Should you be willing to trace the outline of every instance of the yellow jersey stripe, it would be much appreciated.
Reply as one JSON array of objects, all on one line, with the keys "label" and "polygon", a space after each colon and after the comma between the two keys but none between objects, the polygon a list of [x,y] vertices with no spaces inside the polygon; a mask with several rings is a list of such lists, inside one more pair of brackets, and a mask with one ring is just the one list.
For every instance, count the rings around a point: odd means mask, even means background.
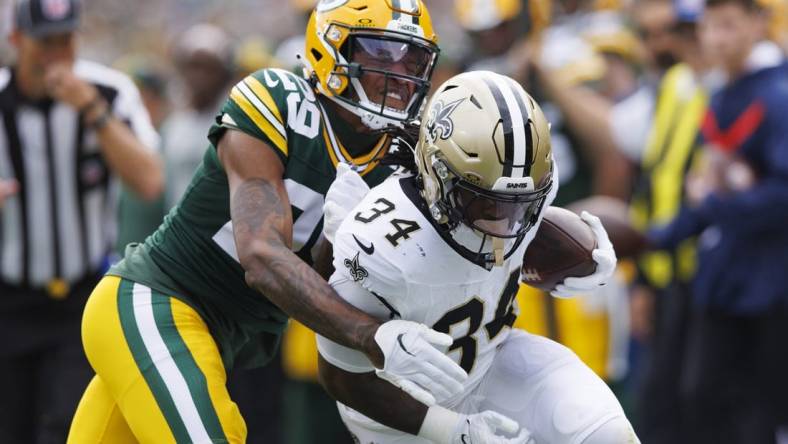
[{"label": "yellow jersey stripe", "polygon": [[323,134],[329,156],[334,166],[341,162],[357,166],[359,175],[363,176],[373,170],[379,162],[379,159],[386,155],[390,146],[390,137],[383,135],[370,153],[361,156],[357,158],[353,158],[336,137],[330,122],[327,116],[325,109],[320,104],[323,126]]},{"label": "yellow jersey stripe", "polygon": [[333,166],[336,168],[339,162],[337,154],[333,148],[333,145],[330,139],[330,135],[325,125],[323,131],[323,135],[326,147]]},{"label": "yellow jersey stripe", "polygon": [[288,154],[287,139],[269,120],[265,118],[258,108],[254,106],[252,102],[246,97],[238,87],[234,87],[231,92],[230,96],[234,103],[239,106],[246,116],[252,120],[257,126],[286,157]]},{"label": "yellow jersey stripe", "polygon": [[254,77],[248,77],[244,82],[253,92],[256,97],[260,99],[265,106],[282,126],[284,123],[281,114],[273,98],[268,90]]},{"label": "yellow jersey stripe", "polygon": [[241,92],[258,110],[271,124],[272,126],[284,136],[286,136],[286,132],[285,128],[275,115],[273,115],[270,111],[255,94],[246,83],[242,82],[237,85],[237,87]]},{"label": "yellow jersey stripe", "polygon": [[355,158],[350,154],[341,142],[342,141],[337,140],[338,145],[341,153],[344,158],[350,162],[357,164],[366,164],[372,161],[374,157],[380,155],[379,151],[388,140],[387,136],[381,136],[381,137],[372,150],[368,153]]}]

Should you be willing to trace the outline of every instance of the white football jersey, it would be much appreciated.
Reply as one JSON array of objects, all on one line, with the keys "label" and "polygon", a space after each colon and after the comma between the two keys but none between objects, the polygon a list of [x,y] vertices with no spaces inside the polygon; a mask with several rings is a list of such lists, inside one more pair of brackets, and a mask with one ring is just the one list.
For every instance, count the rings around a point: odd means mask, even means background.
[{"label": "white football jersey", "polygon": [[[336,233],[334,245],[334,275],[331,283],[351,280],[363,287],[362,296],[356,292],[343,290],[344,285],[335,285],[339,293],[352,304],[377,316],[415,321],[451,335],[455,340],[447,353],[469,373],[464,392],[454,399],[438,400],[441,405],[454,406],[478,384],[491,365],[497,348],[507,336],[516,316],[517,307],[515,297],[518,290],[523,255],[538,226],[531,229],[526,238],[503,265],[488,270],[458,253],[434,226],[412,177],[393,176],[371,191],[349,214]],[[319,338],[320,352],[328,361],[349,371],[365,371],[357,362],[337,362],[337,355],[327,348],[325,338]],[[359,301],[361,297],[372,301]]]}]

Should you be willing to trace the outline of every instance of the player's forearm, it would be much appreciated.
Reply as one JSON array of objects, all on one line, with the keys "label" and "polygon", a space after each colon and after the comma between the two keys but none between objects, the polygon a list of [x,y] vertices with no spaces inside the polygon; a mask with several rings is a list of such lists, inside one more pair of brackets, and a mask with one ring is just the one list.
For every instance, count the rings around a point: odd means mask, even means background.
[{"label": "player's forearm", "polygon": [[240,185],[232,197],[231,210],[235,235],[241,264],[246,271],[247,284],[260,292],[289,315],[318,333],[340,344],[364,352],[376,366],[382,367],[383,355],[374,340],[374,335],[381,322],[342,300],[321,276],[291,251],[289,238],[284,235],[292,224],[284,201],[273,185],[262,179],[246,180]]},{"label": "player's forearm", "polygon": [[328,393],[337,400],[376,421],[389,427],[414,435],[418,434],[427,412],[428,407],[386,381],[377,377],[374,373],[349,373],[332,365],[319,356],[319,380]]},{"label": "player's forearm", "polygon": [[258,265],[247,271],[247,283],[259,291],[289,315],[314,331],[342,345],[362,351],[380,368],[383,364],[383,356],[374,340],[374,335],[381,322],[357,309],[340,298],[321,276],[288,249],[278,251],[265,247],[258,252]]},{"label": "player's forearm", "polygon": [[119,176],[121,180],[141,198],[147,201],[156,200],[163,190],[164,182],[161,162],[158,156],[145,147],[125,124],[113,116],[101,129],[97,130],[97,134],[103,155],[111,169]]}]

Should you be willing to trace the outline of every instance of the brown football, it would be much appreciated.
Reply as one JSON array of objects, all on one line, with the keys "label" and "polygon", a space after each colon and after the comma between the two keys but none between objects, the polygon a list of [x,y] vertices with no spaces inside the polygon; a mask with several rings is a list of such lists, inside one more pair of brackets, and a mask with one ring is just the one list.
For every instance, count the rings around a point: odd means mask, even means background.
[{"label": "brown football", "polygon": [[584,209],[598,217],[606,231],[618,257],[620,258],[635,257],[645,251],[648,247],[648,242],[645,236],[633,226],[629,214],[629,209],[624,202],[615,198],[603,196],[593,196],[573,203],[567,207],[579,215]]},{"label": "brown football", "polygon": [[596,268],[596,264],[592,257],[592,252],[596,246],[596,241],[593,233],[590,228],[580,217],[568,210],[555,207],[548,207],[536,236],[526,250],[523,262],[523,282],[531,286],[547,291],[553,290],[556,285],[568,277],[582,277],[593,273]]}]

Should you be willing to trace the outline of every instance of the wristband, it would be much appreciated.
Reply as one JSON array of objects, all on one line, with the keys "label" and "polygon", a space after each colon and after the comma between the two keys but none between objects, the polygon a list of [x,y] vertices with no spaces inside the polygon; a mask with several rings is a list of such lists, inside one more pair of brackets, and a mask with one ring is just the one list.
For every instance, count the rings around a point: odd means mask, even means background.
[{"label": "wristband", "polygon": [[462,418],[460,414],[437,405],[429,407],[418,434],[418,436],[426,439],[438,444],[450,444],[453,437],[455,429],[458,423]]}]

